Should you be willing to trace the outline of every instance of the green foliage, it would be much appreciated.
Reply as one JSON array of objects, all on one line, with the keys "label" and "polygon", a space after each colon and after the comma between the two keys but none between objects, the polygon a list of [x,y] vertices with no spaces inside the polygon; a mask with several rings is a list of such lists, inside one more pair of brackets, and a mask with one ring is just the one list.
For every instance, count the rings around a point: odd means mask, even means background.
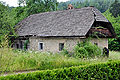
[{"label": "green foliage", "polygon": [[19,5],[22,5],[20,4],[25,5],[27,5],[23,7],[28,10],[26,10],[28,16],[32,14],[41,13],[39,12],[53,11],[57,10],[57,6],[58,4],[57,0],[19,0]]},{"label": "green foliage", "polygon": [[[13,37],[17,36],[15,33],[15,28],[18,28],[14,25],[19,24],[17,23],[24,19],[30,15],[40,13],[40,12],[53,11],[57,10],[57,8],[58,2],[55,0],[19,0],[19,7],[13,8],[9,8],[9,7],[4,5],[4,4],[0,2],[0,47],[4,47],[4,45],[11,43],[10,41],[11,37],[15,36]],[[20,5],[25,5],[23,6]],[[6,43],[7,42],[9,43]]]},{"label": "green foliage", "polygon": [[42,79],[49,80],[64,80],[62,79],[67,80],[79,80],[77,79],[83,80],[87,79],[87,80],[91,79],[95,80],[97,79],[102,80],[100,79],[114,80],[112,79],[119,80],[120,78],[120,61],[109,61],[111,62],[104,63],[94,64],[82,66],[74,67],[66,68],[62,69],[48,70],[34,72],[30,73],[26,73],[15,75],[1,76],[0,79],[3,80],[37,80],[41,79],[42,80]]},{"label": "green foliage", "polygon": [[29,45],[29,40],[26,40],[24,44],[24,50],[28,49],[27,48],[28,43]]},{"label": "green foliage", "polygon": [[110,10],[110,11],[114,17],[118,17],[120,14],[120,4],[118,0],[114,0],[116,1],[112,4],[111,3]]},{"label": "green foliage", "polygon": [[90,6],[94,6],[102,12],[104,12],[109,9],[110,5],[115,1],[113,0],[71,0],[63,3],[62,1],[58,6],[58,9],[63,10],[67,9],[67,5],[70,4],[71,4],[76,8],[86,7]]},{"label": "green foliage", "polygon": [[101,54],[101,49],[97,47],[99,46],[94,45],[88,41],[84,41],[79,43],[75,46],[74,52],[75,50],[74,57],[82,58],[86,58],[91,57],[100,56]]},{"label": "green foliage", "polygon": [[83,60],[70,57],[65,56],[59,53],[60,54],[56,53],[57,54],[43,53],[34,51],[30,51],[14,50],[5,48],[1,48],[0,51],[0,74],[6,72],[18,71],[25,70],[29,70],[33,69],[40,70],[50,69],[61,68],[75,66],[81,65],[85,65],[85,64],[90,62],[88,61],[83,61]]},{"label": "green foliage", "polygon": [[0,4],[0,47],[8,47],[8,45],[9,41],[12,36],[15,36],[14,31],[13,25],[13,21],[10,19],[12,18],[9,14],[10,10],[9,12],[8,6],[6,6],[1,3]]},{"label": "green foliage", "polygon": [[27,0],[18,0],[18,5],[21,6],[25,6],[26,4],[25,5],[26,1]]},{"label": "green foliage", "polygon": [[88,57],[88,53],[86,49],[83,47],[76,46],[75,49],[74,57],[83,58]]},{"label": "green foliage", "polygon": [[64,49],[59,53],[65,55],[69,55],[69,51],[68,53],[67,49]]},{"label": "green foliage", "polygon": [[[28,12],[28,15],[30,15],[30,14],[35,14],[35,13],[46,12],[46,11],[55,11],[56,10],[57,1],[56,0],[55,1],[54,0],[29,0],[29,1],[27,1],[27,6],[29,8],[27,12]],[[56,1],[56,2],[55,1]]]},{"label": "green foliage", "polygon": [[118,36],[114,39],[109,39],[109,49],[111,50],[120,51],[120,16],[116,17],[116,19],[113,15],[112,17],[112,13],[108,12],[110,11],[108,9],[103,15],[111,22],[115,30],[115,32],[117,35]]},{"label": "green foliage", "polygon": [[89,59],[85,58],[83,59],[71,57],[65,56],[59,53],[53,54],[48,53],[44,53],[33,51],[28,51],[16,50],[5,48],[1,48],[0,51],[0,75],[1,73],[10,72],[18,71],[31,70],[42,70],[51,69],[62,68],[74,66],[86,65],[95,63],[108,62],[110,60],[120,60],[120,52],[110,52],[109,58],[98,57],[92,58],[87,58]]},{"label": "green foliage", "polygon": [[49,11],[53,11],[57,10],[57,6],[58,4],[56,0],[19,0],[19,5],[27,5],[25,6],[21,6],[14,8],[13,7],[11,11],[10,12],[10,16],[11,14],[14,22],[14,26],[19,22],[30,15],[39,13]]}]

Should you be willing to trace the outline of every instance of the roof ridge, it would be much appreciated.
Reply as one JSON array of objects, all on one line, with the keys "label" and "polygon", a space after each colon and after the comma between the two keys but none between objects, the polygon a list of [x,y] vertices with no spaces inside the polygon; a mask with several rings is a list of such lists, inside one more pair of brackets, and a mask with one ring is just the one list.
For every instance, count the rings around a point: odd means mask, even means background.
[{"label": "roof ridge", "polygon": [[94,21],[96,21],[96,15],[94,11],[94,8],[92,8],[92,11],[94,15]]},{"label": "roof ridge", "polygon": [[[83,7],[81,8],[77,8],[64,10],[52,11],[42,12],[30,15],[30,16],[35,15],[42,14],[55,12],[59,12],[70,11],[83,9],[85,9],[89,8],[87,9],[92,8],[94,7]],[[29,17],[29,16],[28,15],[28,17]]]}]

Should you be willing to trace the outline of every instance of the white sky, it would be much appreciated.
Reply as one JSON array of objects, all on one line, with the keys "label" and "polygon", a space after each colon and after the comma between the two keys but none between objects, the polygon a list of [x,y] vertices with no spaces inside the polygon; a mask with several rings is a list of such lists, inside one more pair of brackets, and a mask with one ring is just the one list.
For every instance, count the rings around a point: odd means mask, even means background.
[{"label": "white sky", "polygon": [[[8,4],[10,6],[14,6],[14,7],[18,6],[18,0],[0,0],[1,1],[6,2],[6,4]],[[56,0],[59,2],[65,2],[70,0]]]}]

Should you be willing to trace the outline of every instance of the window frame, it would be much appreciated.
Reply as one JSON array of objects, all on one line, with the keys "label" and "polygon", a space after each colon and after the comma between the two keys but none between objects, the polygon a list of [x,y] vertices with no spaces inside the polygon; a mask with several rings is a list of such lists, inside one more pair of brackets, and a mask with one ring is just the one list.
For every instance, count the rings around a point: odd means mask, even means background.
[{"label": "window frame", "polygon": [[[38,50],[43,51],[44,49],[44,43],[43,42],[38,42]],[[42,49],[40,49],[40,44],[42,43]]]},{"label": "window frame", "polygon": [[[62,51],[64,48],[64,43],[59,43],[59,51]],[[63,48],[62,46],[63,44]]]}]

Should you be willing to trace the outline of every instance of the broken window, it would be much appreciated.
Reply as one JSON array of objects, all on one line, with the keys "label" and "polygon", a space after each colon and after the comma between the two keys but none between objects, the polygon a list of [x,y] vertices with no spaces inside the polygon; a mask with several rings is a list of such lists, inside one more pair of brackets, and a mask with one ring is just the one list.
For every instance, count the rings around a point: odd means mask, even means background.
[{"label": "broken window", "polygon": [[62,51],[64,48],[64,43],[59,43],[59,51]]},{"label": "broken window", "polygon": [[16,48],[19,49],[19,44],[16,44]]},{"label": "broken window", "polygon": [[23,43],[24,42],[20,41],[20,49],[23,49]]}]

